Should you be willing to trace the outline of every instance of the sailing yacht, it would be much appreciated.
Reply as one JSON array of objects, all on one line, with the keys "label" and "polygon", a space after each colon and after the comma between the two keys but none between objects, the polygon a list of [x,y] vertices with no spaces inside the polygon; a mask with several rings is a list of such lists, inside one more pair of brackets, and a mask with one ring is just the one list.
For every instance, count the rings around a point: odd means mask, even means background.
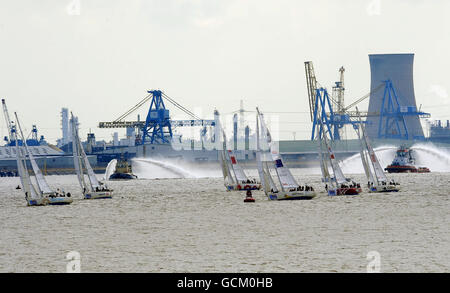
[{"label": "sailing yacht", "polygon": [[[28,205],[64,205],[71,204],[74,200],[70,197],[70,193],[66,193],[63,191],[55,191],[51,189],[37,164],[35,159],[28,146],[21,127],[17,114],[15,113],[17,127],[20,133],[24,148],[25,148],[25,153],[28,157],[31,163],[31,164],[36,182],[36,188],[32,183],[26,166],[26,162],[22,147],[19,147],[19,142],[17,139],[17,128],[14,132],[14,138],[16,142],[16,151],[18,159],[18,168],[21,174],[22,186],[25,186],[26,194]],[[24,181],[22,178],[23,175]]]},{"label": "sailing yacht", "polygon": [[[326,132],[320,118],[321,129],[318,129],[317,134],[317,139],[319,142],[319,154],[321,171],[323,176],[322,180],[325,184],[325,188],[329,196],[344,195],[356,195],[363,191],[359,183],[357,183],[346,178],[343,173],[328,140]],[[330,165],[334,176],[331,176],[329,169]],[[322,150],[325,146],[325,151]]]},{"label": "sailing yacht", "polygon": [[[269,131],[265,124],[264,119],[258,108],[256,108],[257,112],[257,123],[256,127],[257,141],[257,149],[256,156],[258,171],[263,189],[269,200],[308,200],[314,198],[316,194],[313,187],[307,185],[303,186],[299,185],[289,170],[285,165],[279,152],[273,149],[272,144],[271,136]],[[275,170],[281,189],[279,190],[270,172],[271,168]],[[260,144],[262,140],[263,145]],[[260,129],[260,125],[261,123],[261,132]]]},{"label": "sailing yacht", "polygon": [[25,194],[25,198],[28,206],[40,206],[47,205],[49,201],[48,198],[42,196],[42,194],[38,193],[34,185],[32,184],[28,169],[27,168],[25,156],[24,151],[18,142],[17,138],[16,127],[13,125],[11,129],[11,134],[12,138],[15,142],[16,148],[16,153],[17,167],[20,178],[21,186]]},{"label": "sailing yacht", "polygon": [[[84,199],[97,199],[112,198],[113,190],[109,188],[103,183],[99,182],[90,164],[86,154],[81,144],[79,136],[77,123],[76,123],[73,115],[71,112],[72,137],[72,141],[74,164],[80,186],[81,186]],[[85,179],[84,169],[87,171],[88,183]]]},{"label": "sailing yacht", "polygon": [[[360,154],[365,173],[368,181],[368,186],[369,192],[398,192],[400,188],[398,183],[391,179],[388,184],[388,179],[385,174],[372,147],[365,131],[365,126],[362,122],[359,113],[358,108],[356,108],[358,114],[359,120],[359,127],[355,128],[359,139],[361,148],[360,150]],[[368,164],[370,160],[371,165]]]},{"label": "sailing yacht", "polygon": [[[224,180],[224,185],[228,191],[255,190],[261,189],[261,184],[255,180],[248,177],[245,173],[243,169],[239,164],[235,155],[231,150],[227,150],[226,145],[226,136],[219,122],[217,126],[222,133],[223,143],[222,150],[219,151],[219,159],[222,169],[223,176]],[[216,115],[218,115],[218,111],[216,110]]]}]

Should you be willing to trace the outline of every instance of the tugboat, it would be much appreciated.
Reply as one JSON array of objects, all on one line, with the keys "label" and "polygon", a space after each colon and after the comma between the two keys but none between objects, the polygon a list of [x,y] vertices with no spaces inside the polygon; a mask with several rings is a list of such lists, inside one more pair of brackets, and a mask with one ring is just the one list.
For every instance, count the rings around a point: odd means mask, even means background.
[{"label": "tugboat", "polygon": [[383,170],[387,171],[389,173],[428,173],[430,172],[429,168],[425,167],[418,167],[414,166],[415,160],[412,154],[412,150],[403,145],[397,150],[397,151],[394,159],[392,163]]},{"label": "tugboat", "polygon": [[116,167],[114,172],[109,178],[109,180],[128,180],[137,179],[137,175],[132,174],[132,170],[130,165],[127,160],[126,160],[122,158],[121,159],[117,161]]}]

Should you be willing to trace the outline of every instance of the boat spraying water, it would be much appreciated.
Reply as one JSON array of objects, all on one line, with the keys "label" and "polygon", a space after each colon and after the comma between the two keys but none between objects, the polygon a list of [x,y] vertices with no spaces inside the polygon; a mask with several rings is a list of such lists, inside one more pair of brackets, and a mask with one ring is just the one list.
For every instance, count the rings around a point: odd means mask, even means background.
[{"label": "boat spraying water", "polygon": [[[340,163],[341,168],[345,173],[356,174],[361,174],[365,172],[362,164],[361,163],[361,157],[360,152],[356,154],[347,158]],[[393,146],[381,146],[374,149],[381,166],[386,166],[390,164],[395,156],[395,154],[397,147]]]},{"label": "boat spraying water", "polygon": [[112,159],[108,164],[105,171],[105,176],[104,174],[103,180],[108,180],[110,177],[114,172],[116,168],[117,162],[117,160],[116,159]]},{"label": "boat spraying water", "polygon": [[[418,143],[410,147],[411,155],[415,161],[414,166],[428,166],[432,172],[450,172],[450,150],[439,148],[432,144],[422,143]],[[374,149],[374,150],[378,157],[382,166],[389,166],[395,158],[398,147],[389,145],[385,146],[381,146]],[[361,155],[358,153],[342,161],[340,165],[345,172],[353,173],[357,174],[364,173],[364,169],[361,163]]]},{"label": "boat spraying water", "polygon": [[188,178],[211,178],[220,177],[220,171],[215,165],[213,169],[209,166],[205,166],[197,164],[190,164],[181,160],[161,160],[146,158],[135,158],[131,161],[132,163],[133,173],[142,179]]},{"label": "boat spraying water", "polygon": [[415,161],[417,165],[422,166],[428,166],[434,172],[450,172],[450,150],[442,148],[438,148],[432,144],[419,143],[414,145],[410,149],[412,150]]}]

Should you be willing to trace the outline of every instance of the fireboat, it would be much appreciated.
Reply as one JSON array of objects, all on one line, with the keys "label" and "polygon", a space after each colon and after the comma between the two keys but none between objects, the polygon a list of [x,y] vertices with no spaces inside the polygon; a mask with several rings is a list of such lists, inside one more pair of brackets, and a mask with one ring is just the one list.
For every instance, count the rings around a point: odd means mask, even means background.
[{"label": "fireboat", "polygon": [[429,168],[425,167],[417,167],[413,164],[415,164],[415,160],[412,154],[412,150],[402,145],[397,151],[394,159],[392,163],[383,170],[387,171],[389,173],[428,173],[430,172]]},{"label": "fireboat", "polygon": [[117,161],[116,167],[114,172],[109,178],[109,180],[126,180],[137,179],[137,176],[132,173],[132,170],[130,164],[122,157],[121,159]]}]

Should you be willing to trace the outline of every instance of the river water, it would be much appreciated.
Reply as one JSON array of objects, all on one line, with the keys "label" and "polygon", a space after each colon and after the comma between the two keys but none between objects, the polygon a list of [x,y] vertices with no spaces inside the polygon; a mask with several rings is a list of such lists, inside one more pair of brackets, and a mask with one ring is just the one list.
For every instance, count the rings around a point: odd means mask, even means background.
[{"label": "river water", "polygon": [[[0,251],[0,272],[66,272],[66,254],[74,250],[81,255],[81,272],[366,272],[368,252],[379,252],[381,272],[450,272],[450,203],[449,199],[450,173],[400,174],[392,176],[402,184],[402,192],[387,194],[363,194],[352,197],[327,197],[318,174],[306,169],[294,169],[293,173],[300,182],[308,182],[321,192],[318,197],[310,201],[269,202],[262,192],[253,192],[257,203],[243,203],[244,194],[240,192],[226,192],[221,177],[125,181],[109,183],[115,190],[114,198],[102,200],[83,200],[75,176],[48,176],[49,184],[72,192],[76,201],[68,206],[27,207],[23,193],[15,188],[19,183],[19,178],[0,178],[0,224],[1,228]],[[353,178],[364,182],[362,173]]]}]

